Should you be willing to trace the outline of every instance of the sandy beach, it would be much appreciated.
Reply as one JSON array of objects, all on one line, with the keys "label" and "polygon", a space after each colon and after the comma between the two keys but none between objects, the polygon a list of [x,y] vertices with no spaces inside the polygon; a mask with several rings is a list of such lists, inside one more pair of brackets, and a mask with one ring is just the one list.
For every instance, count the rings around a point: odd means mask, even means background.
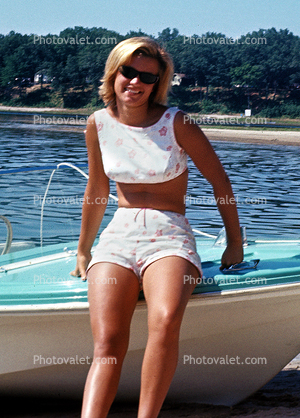
[{"label": "sandy beach", "polygon": [[[180,417],[199,418],[224,418],[231,417],[240,418],[244,417],[249,418],[281,418],[300,417],[300,354],[291,362],[276,376],[262,388],[249,398],[241,403],[233,407],[189,404],[180,403],[175,405],[165,404],[160,414],[159,418],[176,418]],[[68,401],[60,399],[0,399],[1,401],[1,417],[8,418],[80,418],[81,401]],[[132,418],[137,416],[137,405],[127,404],[114,404],[109,414],[109,418]]]},{"label": "sandy beach", "polygon": [[228,129],[206,128],[202,128],[203,132],[205,133],[209,140],[218,140],[249,143],[263,144],[282,145],[287,145],[300,146],[300,131],[284,130],[276,130],[276,127],[269,130],[255,130],[247,128],[243,129]]}]

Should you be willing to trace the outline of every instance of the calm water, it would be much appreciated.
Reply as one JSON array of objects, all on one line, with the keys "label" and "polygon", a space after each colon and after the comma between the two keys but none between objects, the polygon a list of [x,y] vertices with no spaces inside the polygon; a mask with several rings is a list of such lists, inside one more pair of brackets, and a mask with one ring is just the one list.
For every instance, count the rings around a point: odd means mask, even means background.
[{"label": "calm water", "polygon": [[[0,175],[0,214],[6,216],[12,223],[14,241],[30,240],[38,246],[41,236],[41,216],[42,202],[52,170],[46,168],[65,161],[76,165],[87,163],[87,159],[83,132],[84,126],[73,127],[33,124],[33,115],[27,117],[0,115],[0,170],[18,170],[12,173]],[[251,238],[300,238],[300,171],[300,148],[291,146],[253,145],[237,143],[213,142],[214,147],[230,177],[237,201],[241,224],[247,227],[247,235]],[[78,238],[80,229],[81,201],[87,180],[78,172],[68,167],[64,167],[55,172],[47,197],[43,215],[42,235],[44,244],[70,241]],[[187,216],[193,226],[209,233],[216,234],[223,225],[213,198],[211,187],[190,163],[190,178],[187,196]],[[116,204],[111,203],[104,218],[103,227],[107,224],[111,215],[116,209]],[[5,242],[6,228],[1,220],[0,227],[0,243]],[[45,169],[36,171],[18,171],[23,169],[37,167]],[[115,192],[114,184],[111,184],[111,193]],[[87,167],[82,168],[87,174]]]}]

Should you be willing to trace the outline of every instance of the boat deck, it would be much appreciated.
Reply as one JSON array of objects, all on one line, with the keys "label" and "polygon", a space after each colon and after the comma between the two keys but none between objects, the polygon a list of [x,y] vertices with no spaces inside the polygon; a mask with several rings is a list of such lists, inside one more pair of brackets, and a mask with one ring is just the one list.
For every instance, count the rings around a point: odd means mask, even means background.
[{"label": "boat deck", "polygon": [[[13,309],[13,306],[79,303],[87,303],[87,283],[78,278],[71,276],[69,272],[74,269],[76,261],[76,241],[66,244],[51,245],[44,247],[32,248],[21,251],[14,252],[1,256],[0,277],[0,307]],[[213,246],[211,240],[197,239],[197,245],[198,251],[202,258],[203,275],[202,279],[197,279],[194,294],[218,293],[236,290],[248,290],[253,288],[296,283],[300,281],[300,246],[298,242],[274,243],[264,242],[260,243],[254,242],[244,248],[245,261],[260,260],[256,268],[244,266],[242,270],[224,272],[220,271],[220,259],[224,250],[224,246]],[[192,280],[186,276],[185,281]]]}]

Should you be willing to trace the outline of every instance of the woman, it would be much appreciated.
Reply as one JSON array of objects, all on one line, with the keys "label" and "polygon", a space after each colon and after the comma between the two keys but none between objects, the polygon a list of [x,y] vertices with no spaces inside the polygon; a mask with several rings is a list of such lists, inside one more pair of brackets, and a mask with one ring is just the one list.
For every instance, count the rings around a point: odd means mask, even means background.
[{"label": "woman", "polygon": [[[101,91],[102,97],[107,107],[90,115],[87,125],[86,138],[89,166],[89,177],[84,200],[76,269],[72,274],[77,275],[88,281],[91,325],[94,340],[94,360],[87,378],[83,402],[82,418],[106,417],[116,394],[123,361],[128,347],[130,323],[142,286],[148,309],[148,339],[141,372],[141,387],[138,418],[157,418],[177,366],[179,333],[185,308],[201,271],[201,265],[189,224],[184,216],[188,174],[187,165],[187,154],[191,157],[199,171],[212,184],[217,202],[231,202],[218,205],[226,229],[228,244],[222,258],[222,268],[243,261],[243,252],[238,217],[230,182],[218,158],[201,130],[180,111],[165,105],[173,71],[172,61],[166,52],[153,40],[144,37],[124,40],[114,48],[107,61]],[[102,234],[93,258],[90,251],[100,226],[105,210],[109,194],[109,177],[117,182],[118,208],[112,221]],[[95,360],[109,357],[116,360],[108,364]],[[187,275],[195,280],[188,282],[183,280]]]}]

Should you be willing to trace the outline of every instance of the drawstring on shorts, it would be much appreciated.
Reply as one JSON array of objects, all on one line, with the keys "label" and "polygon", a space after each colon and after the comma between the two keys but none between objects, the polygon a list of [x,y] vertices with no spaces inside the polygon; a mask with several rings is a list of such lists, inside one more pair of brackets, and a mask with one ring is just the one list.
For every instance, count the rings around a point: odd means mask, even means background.
[{"label": "drawstring on shorts", "polygon": [[137,219],[137,217],[141,211],[144,211],[144,226],[146,229],[146,209],[148,208],[140,208],[136,214],[134,218],[135,223]]}]

